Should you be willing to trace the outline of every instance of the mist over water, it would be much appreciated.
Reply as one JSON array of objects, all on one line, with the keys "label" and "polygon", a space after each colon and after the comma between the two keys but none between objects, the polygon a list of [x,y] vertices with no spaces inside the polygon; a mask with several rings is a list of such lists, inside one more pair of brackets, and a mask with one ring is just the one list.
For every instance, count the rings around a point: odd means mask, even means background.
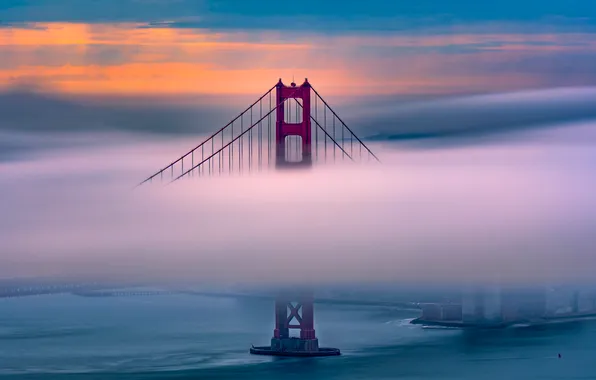
[{"label": "mist over water", "polygon": [[[589,121],[469,144],[414,144],[387,142],[370,144],[383,163],[329,163],[305,172],[266,172],[227,177],[195,177],[169,184],[156,182],[133,189],[142,179],[192,145],[187,138],[160,141],[144,135],[102,135],[79,140],[68,148],[46,150],[1,164],[1,207],[7,216],[0,219],[3,246],[0,277],[37,276],[114,279],[155,283],[231,284],[291,286],[314,285],[318,296],[349,294],[350,287],[360,299],[386,299],[421,302],[442,300],[450,285],[496,280],[504,283],[569,282],[592,281],[596,200],[593,196],[595,152],[592,140],[575,141],[575,136],[589,132],[596,126]],[[316,304],[315,330],[322,346],[339,347],[343,356],[319,360],[279,359],[249,355],[249,346],[269,343],[274,325],[273,301],[237,298],[208,298],[181,294],[143,297],[85,297],[63,294],[0,299],[0,375],[21,379],[82,379],[213,378],[365,379],[376,378],[439,379],[562,379],[590,377],[596,331],[593,322],[491,331],[426,330],[409,323],[420,312],[390,307]],[[420,284],[442,290],[423,294]]]},{"label": "mist over water", "polygon": [[588,280],[593,276],[596,217],[595,178],[592,172],[596,159],[594,123],[588,121],[563,124],[521,133],[474,140],[459,144],[440,144],[440,138],[421,146],[389,141],[372,143],[371,148],[380,158],[383,164],[332,162],[304,172],[266,172],[230,176],[190,178],[165,186],[157,182],[133,189],[137,183],[202,139],[198,136],[158,140],[150,135],[118,133],[61,134],[57,141],[70,146],[38,151],[2,162],[2,216],[0,223],[3,245],[1,277],[46,275],[67,276],[89,274],[166,281],[197,280],[205,282],[288,283],[378,282],[455,283],[486,279],[513,282],[559,282]]}]

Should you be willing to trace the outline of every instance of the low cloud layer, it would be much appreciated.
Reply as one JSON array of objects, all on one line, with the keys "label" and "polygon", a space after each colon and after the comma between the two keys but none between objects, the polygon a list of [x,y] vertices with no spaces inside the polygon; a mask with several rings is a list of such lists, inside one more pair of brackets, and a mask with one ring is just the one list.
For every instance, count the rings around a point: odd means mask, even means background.
[{"label": "low cloud layer", "polygon": [[[352,166],[320,167],[311,172],[288,174],[270,172],[246,177],[198,178],[163,187],[156,184],[132,190],[132,185],[186,147],[186,142],[174,141],[166,145],[131,140],[119,146],[98,146],[81,150],[59,151],[31,160],[3,164],[0,229],[3,243],[0,276],[31,275],[79,275],[83,273],[134,278],[218,282],[370,282],[381,281],[422,282],[457,282],[498,277],[508,281],[556,281],[592,278],[596,260],[593,252],[596,223],[593,170],[596,141],[581,146],[573,143],[554,146],[539,140],[525,139],[514,144],[494,143],[489,146],[415,151],[373,146],[383,161],[382,166]],[[578,129],[595,127],[589,124],[556,130],[550,138],[558,141]]]},{"label": "low cloud layer", "polygon": [[120,131],[170,134],[207,132],[217,130],[231,118],[231,109],[200,98],[193,100],[192,104],[179,105],[170,99],[134,97],[130,98],[119,98],[67,97],[56,94],[38,92],[25,89],[17,89],[0,94],[0,129],[7,131],[30,132],[79,132]]}]

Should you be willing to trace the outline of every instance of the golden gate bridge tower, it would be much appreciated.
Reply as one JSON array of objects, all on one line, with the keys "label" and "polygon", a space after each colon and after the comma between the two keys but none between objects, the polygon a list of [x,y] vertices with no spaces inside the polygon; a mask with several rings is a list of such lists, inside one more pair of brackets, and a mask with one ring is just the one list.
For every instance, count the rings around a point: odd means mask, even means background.
[{"label": "golden gate bridge tower", "polygon": [[[289,87],[284,85],[280,79],[276,86],[276,104],[281,105],[277,108],[276,133],[276,168],[296,167],[297,166],[307,167],[312,165],[311,144],[311,105],[310,100],[311,88],[307,78],[302,85],[297,86],[293,81]],[[288,136],[295,136],[300,137],[299,141],[301,148],[299,151],[299,161],[289,161],[286,153],[286,140]],[[293,123],[287,122],[285,109],[286,101],[293,98],[301,106],[296,115],[296,122]],[[301,119],[298,117],[301,113]]]},{"label": "golden gate bridge tower", "polygon": [[[380,161],[377,157],[327,103],[307,79],[299,87],[293,82],[288,87],[280,81],[237,116],[202,142],[143,181],[139,185],[156,181],[174,182],[180,179],[259,171],[266,167],[273,167],[277,169],[308,168],[321,161],[336,160],[354,161],[365,158]],[[314,327],[314,301],[312,292],[279,294],[275,302],[275,327],[270,346],[251,347],[250,353],[262,355],[295,356],[328,356],[341,354],[338,348],[320,348]],[[299,337],[290,337],[291,329],[300,329]]]}]

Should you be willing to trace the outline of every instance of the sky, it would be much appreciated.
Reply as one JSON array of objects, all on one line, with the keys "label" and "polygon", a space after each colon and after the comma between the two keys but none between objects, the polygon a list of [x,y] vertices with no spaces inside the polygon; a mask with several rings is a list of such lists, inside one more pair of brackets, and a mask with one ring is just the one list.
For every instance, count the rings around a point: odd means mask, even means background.
[{"label": "sky", "polygon": [[[167,0],[3,0],[0,5],[0,202],[1,276],[95,273],[218,280],[304,280],[363,281],[404,279],[410,281],[450,281],[499,275],[514,280],[554,278],[589,278],[596,263],[593,233],[596,223],[593,168],[596,161],[596,6],[592,0],[483,2],[429,0],[407,1],[302,1],[298,2]],[[350,126],[371,144],[383,162],[382,167],[324,168],[291,177],[272,173],[252,178],[217,179],[131,192],[130,187],[216,130],[282,78],[287,83],[307,78]],[[286,219],[279,210],[296,214]]]},{"label": "sky", "polygon": [[81,0],[51,0],[22,1],[6,0],[0,7],[0,44],[4,53],[0,69],[0,85],[8,88],[25,84],[46,87],[61,93],[139,95],[222,94],[262,94],[280,78],[308,78],[325,93],[340,96],[473,93],[561,86],[592,86],[596,78],[594,27],[595,5],[590,1],[503,1],[493,4],[471,4],[467,1],[444,1],[433,0],[398,2],[374,0],[364,4],[355,1],[299,2],[246,1],[150,0],[109,0],[100,2]]}]

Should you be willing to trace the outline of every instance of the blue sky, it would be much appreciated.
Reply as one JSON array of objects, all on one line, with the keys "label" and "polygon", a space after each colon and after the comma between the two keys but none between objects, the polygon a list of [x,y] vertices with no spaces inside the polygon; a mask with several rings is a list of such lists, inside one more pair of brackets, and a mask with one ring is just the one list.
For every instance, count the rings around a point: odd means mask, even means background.
[{"label": "blue sky", "polygon": [[[333,0],[323,1],[312,0],[292,1],[248,0],[244,1],[198,0],[106,0],[102,1],[84,0],[4,0],[0,6],[0,19],[5,22],[42,21],[79,21],[92,22],[137,21],[187,21],[207,28],[246,28],[289,29],[300,28],[325,29],[334,28],[347,30],[360,28],[373,30],[394,29],[415,25],[447,24],[465,22],[511,21],[522,22],[542,22],[546,19],[559,18],[558,22],[563,22],[567,19],[581,19],[583,24],[593,25],[593,20],[585,20],[596,16],[596,4],[589,0],[570,0],[566,1],[550,0],[504,0],[496,2],[473,2],[466,0],[443,1],[439,0],[395,1],[370,0],[365,2]],[[271,24],[262,23],[271,20]]]}]

